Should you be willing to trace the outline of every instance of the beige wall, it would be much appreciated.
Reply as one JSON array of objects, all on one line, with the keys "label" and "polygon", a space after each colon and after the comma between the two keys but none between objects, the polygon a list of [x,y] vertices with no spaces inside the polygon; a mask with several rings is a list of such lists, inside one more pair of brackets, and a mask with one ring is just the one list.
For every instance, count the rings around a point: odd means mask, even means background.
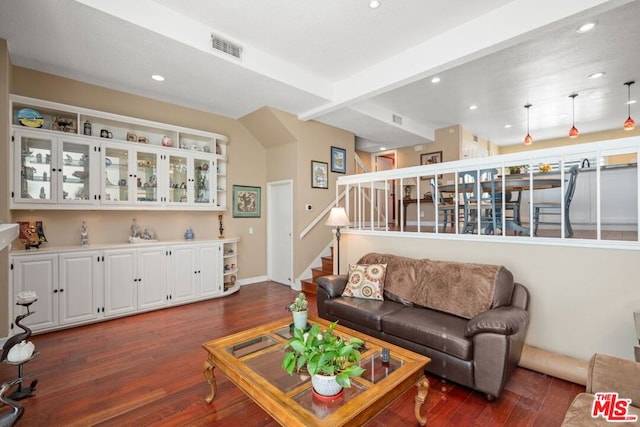
[{"label": "beige wall", "polygon": [[[8,127],[8,120],[2,119],[0,122],[0,222],[10,222],[9,201],[9,171],[8,162],[10,150]],[[8,108],[9,102],[8,97],[11,73],[11,67],[6,40],[0,39],[0,117],[5,118],[9,117],[9,112]],[[0,317],[0,336],[5,336],[9,328],[10,319],[5,315],[8,304],[9,271],[8,266],[9,262],[8,257],[9,248],[0,251],[0,313],[4,313]]]},{"label": "beige wall", "polygon": [[637,342],[634,329],[633,312],[640,308],[640,295],[637,290],[637,279],[640,275],[637,251],[553,246],[420,238],[416,237],[399,238],[395,237],[362,235],[345,232],[341,247],[341,264],[354,263],[363,255],[369,252],[389,253],[417,258],[424,258],[505,265],[514,274],[514,278],[526,286],[530,294],[530,314],[531,322],[526,339],[527,344],[553,352],[587,361],[597,351],[633,360],[633,347]]},{"label": "beige wall", "polygon": [[640,135],[640,128],[638,125],[633,131],[626,131],[622,129],[622,120],[619,129],[583,134],[574,139],[566,137],[537,141],[536,139],[531,145],[527,146],[521,143],[519,144],[504,146],[500,146],[498,154],[507,154],[511,153],[543,149],[561,146],[574,145],[590,142],[594,142]]},{"label": "beige wall", "polygon": [[[266,178],[266,150],[239,121],[200,111],[58,77],[14,66],[10,93],[56,102],[207,131],[215,132],[228,136],[227,206],[231,206],[232,184],[264,186]],[[49,246],[78,245],[80,224],[83,219],[88,223],[91,243],[125,242],[132,217],[136,217],[140,226],[154,228],[162,240],[181,240],[187,226],[192,227],[197,239],[217,238],[218,223],[217,212],[169,211],[48,211],[12,211],[11,221],[26,220],[43,220]],[[265,275],[266,265],[264,199],[263,191],[263,214],[261,218],[233,218],[230,211],[224,213],[225,236],[237,236],[241,238],[239,249],[241,266],[238,279],[257,277]],[[8,157],[4,157],[4,170],[9,168]],[[250,226],[256,231],[250,236],[248,232]]]},{"label": "beige wall", "polygon": [[[278,161],[269,162],[267,175],[274,180],[283,179],[281,169],[289,169],[294,181],[293,202],[294,230],[294,277],[299,277],[332,239],[332,229],[324,225],[326,217],[322,218],[318,224],[301,240],[298,236],[324,209],[335,201],[336,193],[336,180],[341,174],[331,172],[330,157],[330,146],[345,148],[347,155],[346,169],[348,174],[354,173],[354,157],[355,137],[353,133],[312,121],[300,121],[293,115],[277,110],[273,110],[276,117],[296,139],[295,147],[279,147],[275,149],[279,154],[288,151],[285,155],[288,160],[294,153],[296,159],[286,164]],[[324,162],[328,163],[329,177],[329,189],[324,189],[311,188],[311,160]],[[313,211],[305,211],[304,206],[310,203],[313,207]],[[273,155],[269,154],[270,160]]]}]

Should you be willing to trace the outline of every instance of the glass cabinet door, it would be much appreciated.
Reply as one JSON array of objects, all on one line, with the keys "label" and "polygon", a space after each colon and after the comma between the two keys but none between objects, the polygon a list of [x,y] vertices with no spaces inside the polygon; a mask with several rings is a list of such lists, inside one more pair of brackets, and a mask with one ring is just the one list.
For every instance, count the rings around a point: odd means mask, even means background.
[{"label": "glass cabinet door", "polygon": [[63,140],[61,144],[62,148],[61,153],[61,158],[58,162],[59,168],[62,172],[58,172],[58,182],[62,192],[59,196],[59,202],[66,203],[87,202],[91,202],[96,193],[91,187],[91,173],[92,143],[70,142]]},{"label": "glass cabinet door", "polygon": [[41,135],[31,135],[26,133],[16,134],[17,146],[16,154],[18,157],[15,182],[20,184],[16,190],[15,201],[34,203],[48,203],[56,201],[56,184],[55,177],[58,171],[54,164],[55,159],[54,150],[56,139]]},{"label": "glass cabinet door", "polygon": [[158,160],[159,156],[157,153],[145,151],[136,151],[136,171],[134,175],[135,181],[136,182],[131,184],[136,186],[136,203],[154,203],[158,202],[158,189],[157,185],[158,175]]},{"label": "glass cabinet door", "polygon": [[193,162],[193,176],[194,178],[192,184],[194,188],[193,195],[194,193],[194,202],[198,204],[211,204],[214,202],[212,194],[215,194],[215,186],[212,181],[212,175],[213,177],[212,169],[216,167],[211,160],[197,157],[194,157]]},{"label": "glass cabinet door", "polygon": [[173,203],[184,204],[188,203],[188,177],[187,156],[169,155],[168,167],[169,176],[168,183],[169,187],[168,192],[168,203]]},{"label": "glass cabinet door", "polygon": [[129,172],[129,150],[124,148],[118,148],[110,146],[103,146],[103,156],[105,164],[103,182],[102,203],[128,203],[130,200],[129,191],[130,185],[130,179],[133,175]]}]

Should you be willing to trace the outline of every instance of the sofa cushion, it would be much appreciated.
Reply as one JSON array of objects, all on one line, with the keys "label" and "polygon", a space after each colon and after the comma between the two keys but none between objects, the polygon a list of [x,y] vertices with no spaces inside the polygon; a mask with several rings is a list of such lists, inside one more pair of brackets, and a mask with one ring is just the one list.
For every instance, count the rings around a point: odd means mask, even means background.
[{"label": "sofa cushion", "polygon": [[386,264],[349,264],[348,277],[346,286],[342,294],[343,297],[353,297],[379,300],[383,300],[383,287],[385,278]]},{"label": "sofa cushion", "polygon": [[394,296],[396,301],[407,302],[470,319],[486,310],[510,304],[514,286],[512,273],[502,266],[485,264],[464,263],[423,259],[415,259],[385,254],[370,253],[361,258],[360,263],[387,263],[387,271],[384,292]]},{"label": "sofa cushion", "polygon": [[406,307],[405,309],[388,314],[382,318],[382,329],[385,334],[394,335],[443,352],[464,360],[471,360],[473,356],[472,345],[472,340],[465,336],[467,320],[456,316],[434,310],[418,307]]},{"label": "sofa cushion", "polygon": [[325,309],[327,314],[359,324],[373,330],[382,331],[382,318],[387,315],[404,308],[404,305],[391,301],[385,301],[357,298],[336,298],[325,301]]},{"label": "sofa cushion", "polygon": [[412,295],[412,291],[416,284],[416,275],[415,260],[408,258],[385,254],[369,253],[362,257],[358,262],[364,264],[378,264],[383,263],[387,264],[383,293],[385,299],[398,302],[408,306],[414,305],[410,300]]}]

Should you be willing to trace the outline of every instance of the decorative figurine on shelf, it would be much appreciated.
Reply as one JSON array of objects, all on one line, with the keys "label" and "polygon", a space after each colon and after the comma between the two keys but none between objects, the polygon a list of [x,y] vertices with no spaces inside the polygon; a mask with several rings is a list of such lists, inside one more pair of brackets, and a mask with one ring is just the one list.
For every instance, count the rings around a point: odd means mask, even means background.
[{"label": "decorative figurine on shelf", "polygon": [[135,238],[139,237],[140,233],[140,229],[137,225],[136,219],[135,217],[132,219],[132,223],[130,227],[130,233],[129,237],[131,238]]},{"label": "decorative figurine on shelf", "polygon": [[39,196],[41,200],[42,199],[46,199],[46,195],[44,186],[42,187],[41,187]]},{"label": "decorative figurine on shelf", "polygon": [[88,233],[88,229],[87,225],[85,221],[82,221],[81,230],[81,244],[83,245],[87,245],[89,244]]},{"label": "decorative figurine on shelf", "polygon": [[222,239],[224,238],[224,233],[223,235],[224,230],[223,225],[223,216],[222,214],[218,214],[219,224],[219,238]]},{"label": "decorative figurine on shelf", "polygon": [[128,239],[130,243],[136,243],[144,241],[157,241],[158,239],[157,233],[152,229],[147,228],[143,230],[137,225],[136,218],[133,218],[131,223],[129,236]]},{"label": "decorative figurine on shelf", "polygon": [[193,240],[194,236],[194,234],[191,228],[192,227],[188,227],[185,233],[184,234],[184,238],[187,240]]},{"label": "decorative figurine on shelf", "polygon": [[83,134],[87,136],[91,136],[92,134],[92,124],[87,120],[86,119],[83,125]]}]

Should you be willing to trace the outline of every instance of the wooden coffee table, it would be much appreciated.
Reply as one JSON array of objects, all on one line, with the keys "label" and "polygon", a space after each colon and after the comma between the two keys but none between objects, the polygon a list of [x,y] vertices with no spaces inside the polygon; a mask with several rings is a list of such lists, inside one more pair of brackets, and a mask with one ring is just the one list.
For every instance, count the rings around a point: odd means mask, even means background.
[{"label": "wooden coffee table", "polygon": [[[309,375],[288,375],[281,365],[285,353],[284,345],[291,336],[290,317],[202,344],[209,356],[203,367],[203,373],[212,390],[205,400],[210,404],[216,396],[216,381],[213,368],[218,368],[237,386],[277,421],[285,426],[342,426],[346,424],[361,424],[372,418],[399,396],[413,386],[417,386],[414,411],[420,425],[426,425],[426,417],[422,416],[421,409],[429,390],[429,383],[423,372],[424,366],[430,362],[429,358],[339,325],[333,331],[343,337],[357,337],[365,341],[360,364],[366,370],[361,377],[352,379],[352,387],[345,389],[344,396],[332,401],[323,401],[314,396]],[[310,315],[308,323],[319,323],[324,330],[331,323]],[[381,353],[384,348],[389,349],[390,362],[382,363]]]}]

